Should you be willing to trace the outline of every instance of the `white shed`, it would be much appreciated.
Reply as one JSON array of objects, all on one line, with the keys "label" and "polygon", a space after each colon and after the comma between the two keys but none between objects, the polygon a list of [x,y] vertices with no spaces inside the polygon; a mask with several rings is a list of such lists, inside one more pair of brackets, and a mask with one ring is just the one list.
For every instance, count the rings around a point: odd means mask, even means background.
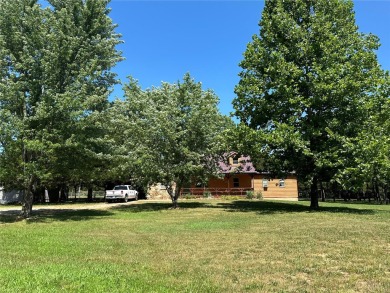
[{"label": "white shed", "polygon": [[5,191],[3,187],[0,187],[0,204],[5,204],[21,202],[23,194],[22,191],[13,190],[9,191]]}]

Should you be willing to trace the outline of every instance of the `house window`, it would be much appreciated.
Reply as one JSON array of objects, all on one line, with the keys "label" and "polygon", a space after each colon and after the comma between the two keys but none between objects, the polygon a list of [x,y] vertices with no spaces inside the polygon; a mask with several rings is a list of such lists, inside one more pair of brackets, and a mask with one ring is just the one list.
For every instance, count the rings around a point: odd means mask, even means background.
[{"label": "house window", "polygon": [[240,157],[237,156],[233,157],[233,164],[239,164],[239,158]]},{"label": "house window", "polygon": [[233,187],[235,188],[239,187],[239,178],[233,178]]},{"label": "house window", "polygon": [[285,187],[285,183],[284,179],[280,179],[279,182],[279,187],[284,188]]}]

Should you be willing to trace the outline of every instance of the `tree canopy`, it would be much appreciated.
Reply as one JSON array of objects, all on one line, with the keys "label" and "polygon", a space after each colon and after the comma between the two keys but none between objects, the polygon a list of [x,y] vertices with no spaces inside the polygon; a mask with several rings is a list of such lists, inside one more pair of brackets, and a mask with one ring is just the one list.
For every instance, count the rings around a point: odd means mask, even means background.
[{"label": "tree canopy", "polygon": [[345,139],[354,138],[368,116],[367,107],[375,94],[384,75],[377,61],[375,51],[379,46],[379,39],[371,34],[366,35],[359,32],[354,20],[353,1],[335,0],[299,0],[295,1],[267,0],[259,23],[260,31],[247,46],[241,66],[240,80],[235,89],[236,97],[233,103],[236,115],[243,124],[255,130],[257,139],[261,140],[263,153],[272,158],[270,168],[287,171],[296,171],[300,178],[311,182],[311,207],[318,208],[317,184],[322,180],[331,180],[342,166],[343,144]]},{"label": "tree canopy", "polygon": [[95,165],[99,163],[105,148],[102,138],[103,127],[100,113],[108,107],[108,96],[111,86],[117,82],[111,68],[122,58],[115,46],[121,42],[108,13],[107,0],[97,0],[47,1],[50,7],[44,8],[35,1],[26,0],[18,1],[5,0],[0,2],[0,114],[1,118],[0,151],[1,176],[0,181],[9,186],[22,186],[25,191],[23,203],[23,216],[28,217],[32,207],[32,193],[39,185],[48,186],[81,179],[88,180],[96,176]]},{"label": "tree canopy", "polygon": [[126,173],[134,175],[132,180],[140,185],[145,187],[158,183],[165,185],[175,207],[182,187],[196,180],[206,180],[210,174],[214,174],[218,171],[216,162],[219,158],[222,140],[221,132],[229,125],[230,120],[219,113],[217,96],[211,90],[203,90],[201,84],[194,81],[188,73],[181,82],[174,84],[164,83],[159,87],[143,91],[135,80],[131,78],[124,87],[125,93],[125,101],[117,101],[112,109],[116,114],[110,115],[114,120],[119,132],[116,136],[117,140],[116,145],[120,147],[119,153],[122,163],[122,169],[128,169]]}]

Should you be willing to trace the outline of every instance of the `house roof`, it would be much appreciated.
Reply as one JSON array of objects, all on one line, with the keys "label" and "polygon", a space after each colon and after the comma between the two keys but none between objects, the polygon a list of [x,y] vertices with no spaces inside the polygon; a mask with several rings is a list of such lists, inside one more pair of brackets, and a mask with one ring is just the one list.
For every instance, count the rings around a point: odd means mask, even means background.
[{"label": "house roof", "polygon": [[233,152],[227,155],[225,160],[219,162],[219,166],[221,171],[221,173],[226,174],[236,173],[247,174],[260,174],[260,172],[256,171],[255,167],[253,165],[249,156],[239,156],[238,164],[231,164],[230,162],[230,158],[236,157],[237,155],[238,154]]}]

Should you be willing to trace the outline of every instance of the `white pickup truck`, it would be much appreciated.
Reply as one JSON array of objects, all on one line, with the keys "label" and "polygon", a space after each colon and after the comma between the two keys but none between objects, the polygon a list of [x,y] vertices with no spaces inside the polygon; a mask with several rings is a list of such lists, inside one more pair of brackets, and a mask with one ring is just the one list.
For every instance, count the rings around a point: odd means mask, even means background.
[{"label": "white pickup truck", "polygon": [[130,185],[116,185],[113,190],[106,190],[106,200],[107,202],[111,202],[115,200],[120,200],[126,202],[130,199],[138,200],[138,191],[134,190]]}]

